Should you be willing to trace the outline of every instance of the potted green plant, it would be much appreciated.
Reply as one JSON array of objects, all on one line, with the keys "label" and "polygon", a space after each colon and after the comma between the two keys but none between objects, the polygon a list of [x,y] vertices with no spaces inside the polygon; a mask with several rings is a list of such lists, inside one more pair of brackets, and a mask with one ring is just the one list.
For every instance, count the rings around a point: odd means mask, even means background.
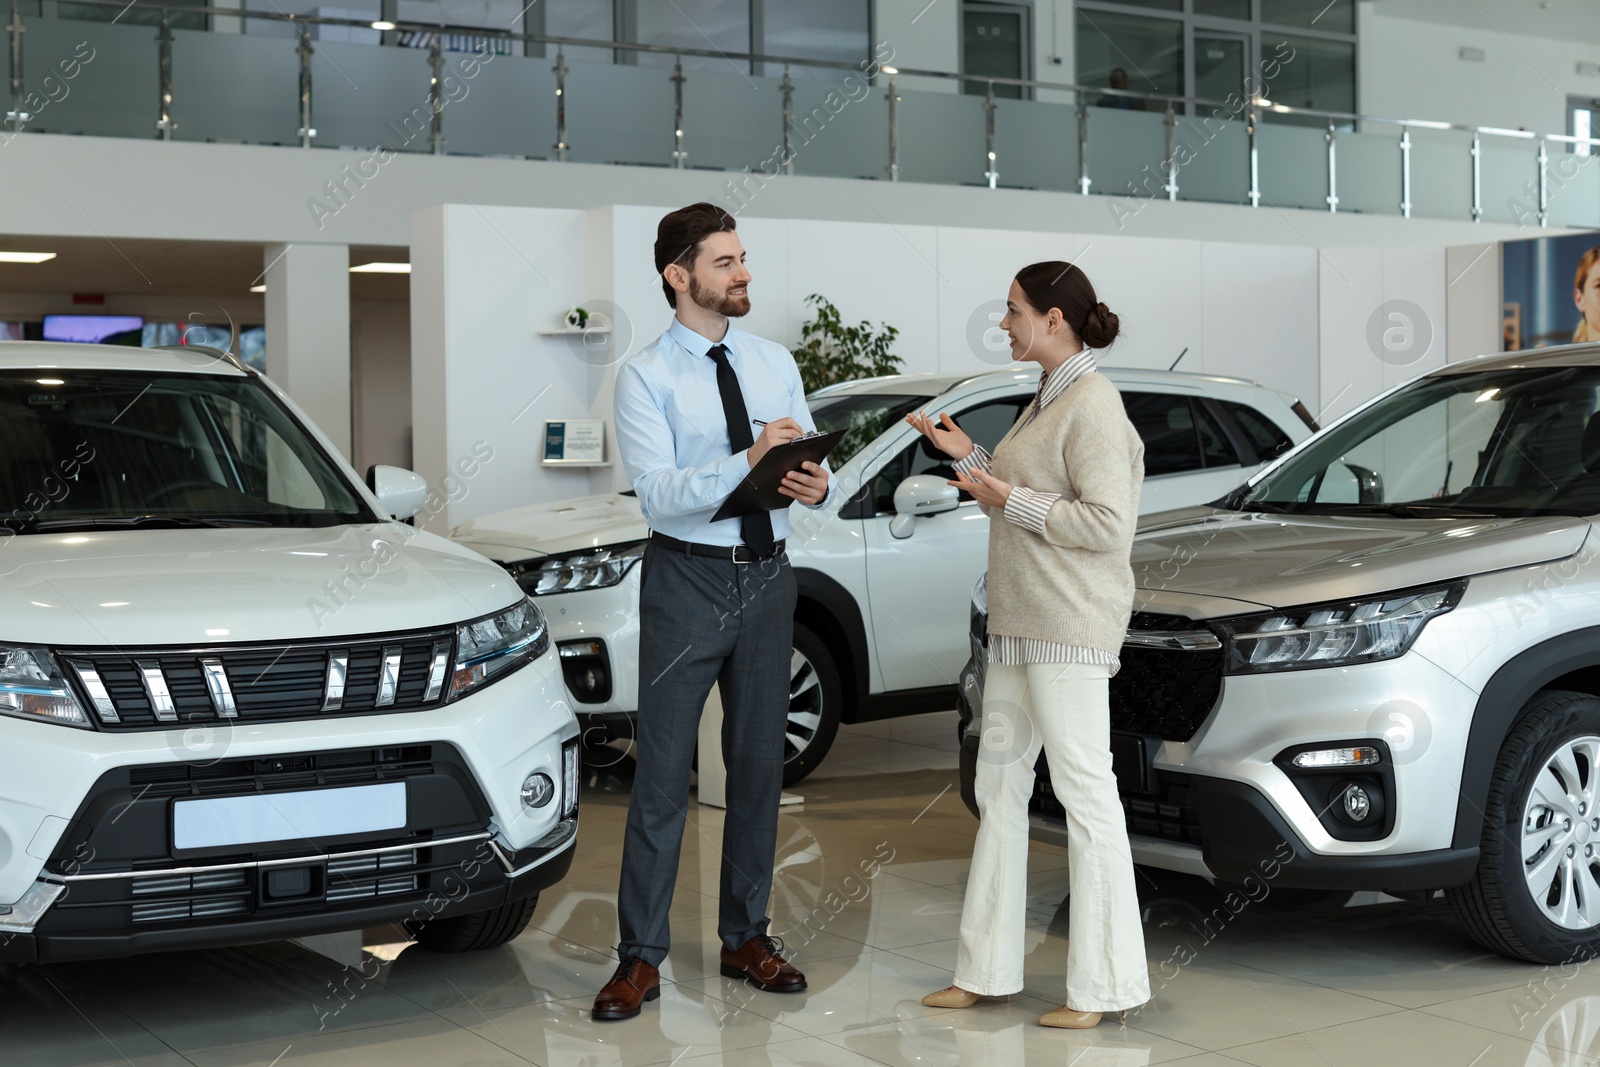
[{"label": "potted green plant", "polygon": [[899,332],[897,328],[880,322],[876,328],[864,320],[853,326],[844,323],[836,306],[821,295],[813,293],[805,298],[805,303],[814,308],[814,315],[801,327],[801,343],[792,350],[807,393],[837,382],[896,373],[903,364],[903,360],[889,351]]}]

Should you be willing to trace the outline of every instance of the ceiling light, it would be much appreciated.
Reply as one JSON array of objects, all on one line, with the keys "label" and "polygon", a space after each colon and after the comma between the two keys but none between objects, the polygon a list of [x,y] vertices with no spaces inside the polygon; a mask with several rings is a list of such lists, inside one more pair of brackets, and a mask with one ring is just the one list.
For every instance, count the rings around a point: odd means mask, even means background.
[{"label": "ceiling light", "polygon": [[411,273],[411,264],[407,262],[389,262],[376,261],[356,266],[349,267],[350,273],[373,273],[406,274]]},{"label": "ceiling light", "polygon": [[890,66],[885,66],[880,68],[883,73],[891,75],[896,75],[899,73],[897,68]]},{"label": "ceiling light", "polygon": [[64,384],[64,380],[56,378],[42,378],[36,380],[36,384],[47,386],[58,386]]},{"label": "ceiling light", "polygon": [[56,258],[57,253],[46,252],[0,251],[0,262],[13,263],[25,263],[34,264],[44,262]]},{"label": "ceiling light", "polygon": [[379,20],[371,23],[370,25],[373,30],[384,31],[390,31],[396,29],[396,23],[385,20]]},{"label": "ceiling light", "polygon": [[267,290],[265,284],[261,284],[252,286],[251,286],[249,291],[253,293],[263,293]]}]

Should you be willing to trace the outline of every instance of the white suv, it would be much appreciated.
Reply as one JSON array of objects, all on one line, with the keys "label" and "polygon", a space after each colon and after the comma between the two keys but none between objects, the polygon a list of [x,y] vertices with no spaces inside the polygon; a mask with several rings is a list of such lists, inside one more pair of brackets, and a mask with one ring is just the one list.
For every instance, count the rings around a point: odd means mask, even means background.
[{"label": "white suv", "polygon": [[[954,475],[949,461],[904,423],[911,410],[948,411],[976,442],[992,448],[1036,393],[1037,369],[962,376],[914,374],[889,376],[826,387],[807,398],[819,430],[850,430],[830,458],[845,503],[833,513],[793,507],[788,552],[799,586],[784,783],[798,782],[822,761],[840,724],[949,708],[966,649],[963,624],[970,590],[986,563],[988,520],[969,498],[944,482]],[[648,530],[632,494],[606,494],[490,514],[454,528],[452,538],[504,564],[546,610],[588,746],[632,738],[631,719],[637,707],[638,582],[636,564]],[[1181,373],[1107,369],[1147,447],[1142,510],[1156,510],[1218,498],[1314,429],[1311,418],[1293,398],[1244,380]]]},{"label": "white suv", "polygon": [[0,961],[53,961],[234,944],[403,922],[425,946],[453,950],[489,947],[518,935],[542,890],[567,872],[576,843],[578,734],[540,610],[489,560],[390,518],[442,506],[414,473],[374,467],[368,489],[279,389],[223,352],[21,342],[0,344],[0,818]]},{"label": "white suv", "polygon": [[[1472,936],[1503,954],[1550,964],[1593,959],[1600,948],[1600,579],[1594,523],[1600,514],[1600,344],[1521,352],[1454,363],[1396,388],[1343,418],[1215,505],[1146,517],[1133,543],[1136,603],[1111,693],[1111,750],[1136,861],[1244,885],[1253,900],[1280,887],[1336,892],[1379,890],[1420,899],[1445,889]],[[962,686],[962,781],[968,803],[985,732],[1006,729],[1007,710],[983,704],[985,607],[980,589],[972,610],[972,657]],[[1036,832],[1061,837],[1063,815],[1042,760],[1032,804]]]}]

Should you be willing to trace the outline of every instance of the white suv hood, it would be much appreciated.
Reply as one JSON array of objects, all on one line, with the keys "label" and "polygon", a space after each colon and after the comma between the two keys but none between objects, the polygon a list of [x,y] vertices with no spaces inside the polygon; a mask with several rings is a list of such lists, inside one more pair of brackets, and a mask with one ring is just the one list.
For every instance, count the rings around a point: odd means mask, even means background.
[{"label": "white suv hood", "polygon": [[211,645],[333,637],[446,626],[485,614],[514,602],[521,594],[504,570],[450,542],[397,523],[307,529],[259,528],[125,531],[13,536],[0,541],[0,642],[74,646]]},{"label": "white suv hood", "polygon": [[1431,519],[1241,513],[1205,508],[1168,513],[1142,525],[1133,545],[1132,560],[1139,601],[1151,602],[1173,592],[1230,599],[1275,608],[1350,598],[1567,558],[1580,549],[1590,528],[1586,519],[1565,517],[1463,519]]},{"label": "white suv hood", "polygon": [[609,493],[523,507],[486,515],[457,526],[450,532],[453,540],[500,562],[514,562],[612,544],[642,541],[649,532],[636,498]]}]

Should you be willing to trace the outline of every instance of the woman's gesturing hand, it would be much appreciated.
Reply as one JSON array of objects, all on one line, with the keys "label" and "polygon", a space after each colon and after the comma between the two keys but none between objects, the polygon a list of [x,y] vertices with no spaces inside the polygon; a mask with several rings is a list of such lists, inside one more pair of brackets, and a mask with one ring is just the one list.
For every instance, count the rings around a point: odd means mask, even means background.
[{"label": "woman's gesturing hand", "polygon": [[918,411],[906,415],[906,421],[931,441],[935,447],[955,460],[965,459],[973,450],[974,445],[969,436],[965,434],[947,414],[941,412],[936,420]]},{"label": "woman's gesturing hand", "polygon": [[992,508],[1004,508],[1013,489],[1012,485],[982,471],[972,470],[970,480],[959,478],[946,483],[967,492],[981,505]]}]

